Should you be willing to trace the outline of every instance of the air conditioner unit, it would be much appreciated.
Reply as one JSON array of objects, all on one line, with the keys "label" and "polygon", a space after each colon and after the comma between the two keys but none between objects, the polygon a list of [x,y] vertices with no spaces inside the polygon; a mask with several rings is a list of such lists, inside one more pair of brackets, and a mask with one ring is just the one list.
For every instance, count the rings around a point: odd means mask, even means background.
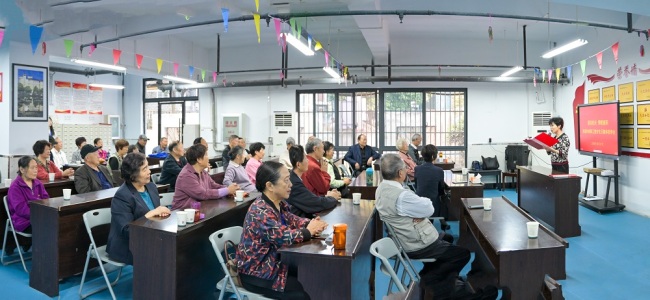
[{"label": "air conditioner unit", "polygon": [[548,132],[549,130],[549,121],[552,117],[552,113],[550,112],[532,112],[532,116],[531,119],[532,123],[532,127],[531,136],[535,136],[542,132]]},{"label": "air conditioner unit", "polygon": [[297,114],[288,112],[277,112],[273,114],[272,125],[272,137],[273,143],[272,156],[278,156],[282,154],[286,149],[286,141],[288,137],[292,137],[297,140]]}]

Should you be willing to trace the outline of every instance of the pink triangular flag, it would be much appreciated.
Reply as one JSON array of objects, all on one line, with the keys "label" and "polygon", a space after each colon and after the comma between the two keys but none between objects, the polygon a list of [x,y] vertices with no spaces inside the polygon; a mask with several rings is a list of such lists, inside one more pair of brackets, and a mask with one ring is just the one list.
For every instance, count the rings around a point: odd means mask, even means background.
[{"label": "pink triangular flag", "polygon": [[179,64],[177,63],[173,63],[173,68],[174,76],[178,76],[178,72]]},{"label": "pink triangular flag", "polygon": [[89,56],[93,55],[92,54],[96,49],[96,44],[92,44],[90,45],[90,49],[88,55]]},{"label": "pink triangular flag", "polygon": [[603,70],[602,69],[602,51],[596,54],[597,61],[599,66],[599,69]]},{"label": "pink triangular flag", "polygon": [[278,42],[279,43],[280,43],[281,33],[281,20],[276,18],[274,20],[276,34],[276,38]]},{"label": "pink triangular flag", "polygon": [[547,70],[548,74],[548,83],[552,82],[551,81],[552,73],[552,69],[549,69]]},{"label": "pink triangular flag", "polygon": [[616,42],[616,43],[612,45],[612,49],[614,57],[616,63],[618,63],[618,54],[619,46],[619,42]]},{"label": "pink triangular flag", "polygon": [[325,52],[325,56],[326,66],[329,66],[329,54],[326,50]]},{"label": "pink triangular flag", "polygon": [[139,54],[135,54],[136,60],[136,64],[138,69],[142,68],[141,67],[142,62],[143,58],[143,55]]},{"label": "pink triangular flag", "polygon": [[217,76],[217,72],[213,72],[212,74],[213,82],[216,82]]},{"label": "pink triangular flag", "polygon": [[287,34],[283,34],[282,37],[281,42],[282,40],[282,45],[283,53],[286,53],[287,48],[286,35]]},{"label": "pink triangular flag", "polygon": [[537,85],[536,75],[534,73],[533,84],[534,82],[534,87],[538,86]]},{"label": "pink triangular flag", "polygon": [[122,51],[117,49],[113,49],[113,57],[114,65],[118,64]]},{"label": "pink triangular flag", "polygon": [[0,31],[0,47],[2,46],[2,42],[4,37],[4,29],[3,29],[1,30]]}]

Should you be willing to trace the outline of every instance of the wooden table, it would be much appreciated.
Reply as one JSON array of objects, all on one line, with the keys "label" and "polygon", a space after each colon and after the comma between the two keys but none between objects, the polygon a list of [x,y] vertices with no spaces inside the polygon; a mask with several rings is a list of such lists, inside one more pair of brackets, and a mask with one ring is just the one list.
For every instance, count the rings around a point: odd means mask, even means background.
[{"label": "wooden table", "polygon": [[445,177],[445,183],[450,187],[451,193],[451,200],[449,204],[449,218],[446,220],[453,221],[458,221],[460,218],[462,206],[461,198],[478,198],[483,197],[484,184],[477,184],[462,182],[462,176],[457,174],[452,173],[449,169],[444,171]]},{"label": "wooden table", "polygon": [[[42,181],[47,192],[50,197],[59,197],[63,195],[63,189],[72,189],[72,194],[76,194],[76,190],[74,185],[74,181],[67,179],[60,179],[52,182],[46,181]],[[6,210],[3,202],[0,202],[0,224],[6,224],[7,216]],[[0,199],[4,198],[8,193],[9,188],[4,186],[4,182],[1,189],[0,187]],[[13,248],[15,243],[12,238],[7,241],[9,248]],[[4,230],[0,230],[0,240],[4,239]],[[23,244],[21,240],[23,240],[22,236],[19,236],[19,242]]]},{"label": "wooden table", "polygon": [[469,209],[469,205],[482,205],[482,198],[474,198],[462,199],[463,207],[460,223],[460,236],[458,244],[476,253],[468,280],[473,287],[482,287],[489,283],[503,288],[504,299],[536,299],[543,286],[546,273],[554,279],[566,279],[565,265],[566,251],[568,243],[563,239],[540,224],[538,239],[528,239],[526,222],[533,221],[532,217],[504,197],[502,198],[492,198],[492,211],[487,211],[480,209]]},{"label": "wooden table", "polygon": [[[40,291],[53,298],[59,294],[59,279],[65,278],[83,272],[88,246],[90,242],[83,220],[83,213],[94,209],[110,207],[111,201],[118,188],[112,188],[95,192],[73,195],[70,200],[65,200],[61,197],[55,197],[39,201],[30,202],[32,233],[32,269],[30,273],[30,287]],[[95,241],[100,245],[105,244],[107,239],[110,226],[98,226],[94,232]],[[158,186],[159,193],[167,191],[169,185],[162,185]]]},{"label": "wooden table", "polygon": [[[361,199],[375,200],[375,193],[378,186],[374,185],[368,186],[366,180],[366,171],[360,173],[356,178],[354,178],[348,187],[350,191],[350,194],[355,193],[361,193]],[[378,170],[374,172],[379,172]]]},{"label": "wooden table", "polygon": [[374,211],[374,201],[361,201],[361,205],[353,205],[351,199],[342,199],[340,205],[320,215],[323,220],[330,224],[325,233],[332,233],[332,224],[343,223],[348,225],[346,236],[346,250],[334,250],[331,242],[315,239],[308,242],[281,248],[282,261],[297,269],[298,279],[312,299],[370,299],[370,282],[373,258],[368,251],[373,240],[375,224],[378,220]]},{"label": "wooden table", "polygon": [[562,237],[581,236],[581,228],[579,224],[579,217],[578,208],[581,177],[578,176],[565,178],[554,178],[550,176],[554,172],[550,169],[538,166],[517,166],[518,196],[518,206],[536,218],[544,222],[552,227],[556,233]]},{"label": "wooden table", "polygon": [[208,237],[217,230],[233,226],[242,226],[245,216],[252,201],[262,194],[253,191],[243,202],[235,202],[232,198],[205,201],[201,201],[201,212],[206,215],[203,220],[185,227],[177,227],[176,211],[173,211],[171,216],[163,219],[158,218],[151,220],[143,217],[131,223],[130,228],[130,249],[133,255],[133,299],[214,299],[214,294],[217,282],[224,276]]},{"label": "wooden table", "polygon": [[455,164],[455,162],[438,162],[437,160],[433,162],[434,165],[439,167],[443,169],[444,170],[451,170],[454,168]]}]

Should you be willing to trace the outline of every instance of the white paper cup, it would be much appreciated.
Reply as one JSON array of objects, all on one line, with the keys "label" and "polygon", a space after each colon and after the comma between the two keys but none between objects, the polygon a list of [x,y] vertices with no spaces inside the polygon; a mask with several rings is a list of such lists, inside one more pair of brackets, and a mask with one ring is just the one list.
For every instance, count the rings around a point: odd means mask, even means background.
[{"label": "white paper cup", "polygon": [[10,187],[11,183],[11,179],[9,178],[7,178],[3,180],[5,187],[8,187],[6,188]]},{"label": "white paper cup", "polygon": [[462,175],[467,175],[468,173],[468,168],[462,168]]},{"label": "white paper cup", "polygon": [[353,198],[353,204],[358,205],[360,204],[361,197],[361,193],[354,193],[352,194]]},{"label": "white paper cup", "polygon": [[70,200],[71,196],[71,191],[73,190],[69,189],[64,189],[62,190],[63,192],[63,196],[64,200]]},{"label": "white paper cup", "polygon": [[241,190],[237,190],[235,194],[235,200],[238,201],[243,201],[244,196],[245,192],[246,191]]},{"label": "white paper cup", "polygon": [[75,161],[76,166],[77,165],[81,165],[81,161]]},{"label": "white paper cup", "polygon": [[527,227],[528,237],[533,239],[538,237],[539,225],[539,223],[537,222],[527,222]]},{"label": "white paper cup", "polygon": [[492,200],[491,198],[483,198],[483,206],[484,210],[489,211],[491,210]]},{"label": "white paper cup", "polygon": [[178,211],[176,212],[177,222],[178,226],[186,226],[187,218],[187,212],[183,211]]},{"label": "white paper cup", "polygon": [[194,209],[187,209],[183,210],[187,213],[187,223],[189,224],[194,223],[195,214],[196,210]]},{"label": "white paper cup", "polygon": [[50,182],[51,182],[55,180],[55,173],[48,173],[48,177]]}]

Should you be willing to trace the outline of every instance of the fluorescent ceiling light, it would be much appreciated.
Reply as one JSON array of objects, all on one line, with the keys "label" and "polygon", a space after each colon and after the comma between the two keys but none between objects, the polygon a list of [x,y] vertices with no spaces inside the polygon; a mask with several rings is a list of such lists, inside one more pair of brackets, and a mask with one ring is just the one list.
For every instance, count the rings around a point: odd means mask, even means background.
[{"label": "fluorescent ceiling light", "polygon": [[523,67],[519,66],[516,66],[511,69],[507,71],[500,75],[500,77],[507,77],[513,74],[522,70],[523,70]]},{"label": "fluorescent ceiling light", "polygon": [[197,84],[198,82],[193,80],[184,78],[167,75],[165,75],[164,78],[172,81],[184,83],[191,84]]},{"label": "fluorescent ceiling light", "polygon": [[323,67],[323,70],[327,73],[332,77],[336,79],[341,79],[341,77],[340,75],[337,71],[330,67]]},{"label": "fluorescent ceiling light", "polygon": [[310,49],[310,47],[305,44],[304,44],[297,38],[290,34],[284,33],[285,37],[286,37],[286,41],[294,47],[305,55],[308,56],[312,56],[316,53]]},{"label": "fluorescent ceiling light", "polygon": [[71,61],[75,63],[87,66],[95,67],[105,69],[121,72],[126,72],[127,69],[124,66],[106,64],[97,62],[78,59],[72,59]]},{"label": "fluorescent ceiling light", "polygon": [[88,85],[91,87],[95,87],[109,89],[124,89],[124,86],[122,85],[101,84],[96,83],[92,83]]},{"label": "fluorescent ceiling light", "polygon": [[577,39],[577,40],[556,48],[545,53],[542,57],[547,59],[571,50],[584,45],[588,43],[588,41],[583,39]]}]

